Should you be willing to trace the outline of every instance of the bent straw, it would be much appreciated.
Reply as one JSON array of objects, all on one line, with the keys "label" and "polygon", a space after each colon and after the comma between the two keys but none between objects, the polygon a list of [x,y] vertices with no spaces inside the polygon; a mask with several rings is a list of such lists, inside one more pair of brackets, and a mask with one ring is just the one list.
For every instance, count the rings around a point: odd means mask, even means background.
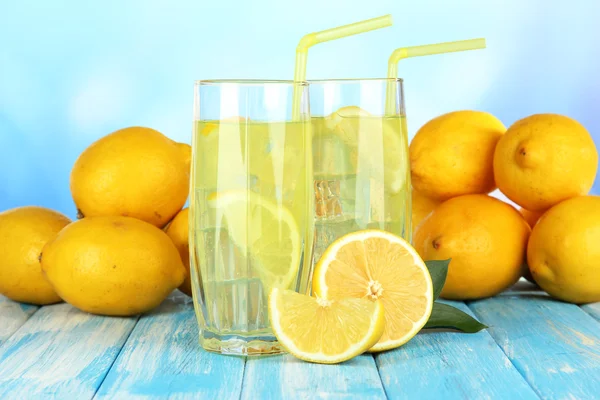
[{"label": "bent straw", "polygon": [[[309,48],[317,44],[350,36],[390,26],[392,25],[392,18],[390,14],[383,16],[346,25],[308,34],[302,37],[297,46],[296,53],[294,76],[294,82],[306,81],[306,69],[308,52]],[[300,112],[300,93],[297,87],[294,87],[293,103],[292,105],[293,119],[298,119]]]},{"label": "bent straw", "polygon": [[[442,43],[416,46],[400,48],[393,51],[388,62],[388,79],[393,79],[397,78],[398,72],[398,62],[403,59],[407,58],[454,52],[465,51],[469,50],[482,49],[486,48],[486,42],[484,38],[475,39]],[[392,82],[388,82],[386,97],[386,114],[390,115],[394,114],[395,94],[395,87]]]}]

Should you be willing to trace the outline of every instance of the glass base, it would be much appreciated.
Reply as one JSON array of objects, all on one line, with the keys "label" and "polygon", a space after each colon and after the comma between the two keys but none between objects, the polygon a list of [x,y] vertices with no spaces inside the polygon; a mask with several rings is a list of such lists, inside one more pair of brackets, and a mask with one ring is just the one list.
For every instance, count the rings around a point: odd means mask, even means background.
[{"label": "glass base", "polygon": [[205,331],[201,331],[199,340],[200,344],[205,350],[222,354],[242,356],[255,356],[279,354],[286,352],[280,345],[274,336],[251,336],[229,335],[220,335]]}]

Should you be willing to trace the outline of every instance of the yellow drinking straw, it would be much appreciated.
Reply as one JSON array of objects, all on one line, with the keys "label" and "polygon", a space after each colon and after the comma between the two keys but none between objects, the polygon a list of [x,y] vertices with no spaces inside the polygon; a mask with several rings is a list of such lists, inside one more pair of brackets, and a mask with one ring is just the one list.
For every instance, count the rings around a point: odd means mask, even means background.
[{"label": "yellow drinking straw", "polygon": [[[296,49],[296,57],[294,75],[294,81],[306,81],[306,69],[308,52],[309,48],[317,44],[333,40],[390,26],[392,25],[392,18],[390,14],[383,16],[346,25],[308,34],[301,38]],[[293,99],[293,115],[294,119],[298,119],[300,110],[300,93],[295,87]]]},{"label": "yellow drinking straw", "polygon": [[[388,72],[387,77],[391,79],[397,78],[398,74],[398,62],[403,59],[413,57],[425,56],[429,55],[480,49],[486,48],[486,42],[484,38],[475,39],[442,43],[416,46],[399,48],[393,51],[388,62]],[[389,115],[394,114],[395,96],[395,86],[391,82],[387,84],[386,103],[386,113]]]}]

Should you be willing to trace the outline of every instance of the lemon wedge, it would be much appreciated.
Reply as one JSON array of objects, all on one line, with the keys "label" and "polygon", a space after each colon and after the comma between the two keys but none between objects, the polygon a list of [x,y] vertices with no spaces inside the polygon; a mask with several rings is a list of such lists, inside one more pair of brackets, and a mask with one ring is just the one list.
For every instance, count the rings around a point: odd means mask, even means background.
[{"label": "lemon wedge", "polygon": [[358,299],[327,300],[304,295],[288,290],[273,289],[269,297],[269,316],[273,331],[279,342],[286,350],[298,358],[311,362],[329,364],[343,362],[366,351],[378,341],[384,331],[384,310],[381,302]]},{"label": "lemon wedge", "polygon": [[313,291],[319,297],[333,301],[348,298],[368,299],[382,302],[385,312],[385,330],[378,342],[370,350],[374,352],[396,348],[407,342],[418,333],[427,321],[431,313],[433,304],[433,288],[431,278],[425,264],[413,247],[404,240],[388,232],[377,230],[364,230],[351,233],[338,239],[325,251],[315,269],[313,277]]},{"label": "lemon wedge", "polygon": [[298,273],[301,257],[301,239],[296,221],[289,209],[251,191],[233,190],[213,193],[208,196],[208,205],[216,210],[217,221],[221,221],[224,216],[227,232],[232,241],[251,258],[253,268],[261,280],[265,290],[270,291],[271,288],[288,288],[295,280]]}]

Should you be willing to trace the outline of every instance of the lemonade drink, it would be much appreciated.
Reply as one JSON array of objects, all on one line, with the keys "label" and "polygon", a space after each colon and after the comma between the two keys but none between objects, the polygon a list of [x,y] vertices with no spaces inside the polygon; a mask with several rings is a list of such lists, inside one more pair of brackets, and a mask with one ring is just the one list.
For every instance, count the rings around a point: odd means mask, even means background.
[{"label": "lemonade drink", "polygon": [[[313,143],[315,210],[315,248],[314,261],[318,261],[323,253],[334,240],[348,233],[364,229],[379,229],[391,232],[410,241],[411,237],[411,192],[406,121],[403,107],[399,105],[396,112],[386,116],[383,111],[387,79],[356,81],[348,80],[311,82],[311,112],[325,114],[325,116],[313,116]],[[364,107],[344,105],[353,100]],[[370,93],[368,101],[360,101],[361,96]],[[335,112],[327,113],[323,111],[334,108]]]},{"label": "lemonade drink", "polygon": [[[194,123],[194,153],[190,205],[190,229],[192,282],[196,310],[201,327],[200,342],[205,349],[232,354],[262,354],[279,352],[280,348],[271,331],[268,316],[268,294],[272,288],[291,289],[305,294],[307,290],[312,261],[310,257],[313,231],[311,180],[310,124],[307,116],[295,121],[286,121],[287,112],[282,115],[274,115],[271,109],[271,117],[256,121],[251,117],[261,117],[260,113],[248,113],[244,116],[228,117],[217,120],[199,119]],[[260,98],[260,89],[255,88],[247,90],[247,97]],[[288,95],[290,106],[292,92],[290,87],[282,93]],[[244,95],[246,90],[242,88],[238,93]]]}]

